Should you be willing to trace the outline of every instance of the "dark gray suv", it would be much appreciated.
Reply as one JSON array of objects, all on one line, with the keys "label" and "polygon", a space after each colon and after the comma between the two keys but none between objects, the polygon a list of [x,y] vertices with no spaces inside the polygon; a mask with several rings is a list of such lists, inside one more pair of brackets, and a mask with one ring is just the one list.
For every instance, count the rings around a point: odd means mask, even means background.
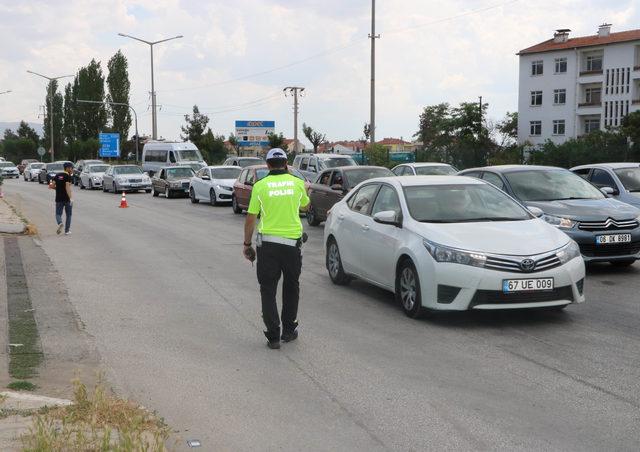
[{"label": "dark gray suv", "polygon": [[565,169],[552,167],[519,165],[504,165],[464,170],[458,174],[482,179],[493,184],[518,200],[526,206],[538,208],[544,212],[543,219],[563,231],[579,244],[585,262],[610,262],[615,265],[626,266],[633,264],[640,256],[640,210],[632,206],[608,197],[586,180]]}]

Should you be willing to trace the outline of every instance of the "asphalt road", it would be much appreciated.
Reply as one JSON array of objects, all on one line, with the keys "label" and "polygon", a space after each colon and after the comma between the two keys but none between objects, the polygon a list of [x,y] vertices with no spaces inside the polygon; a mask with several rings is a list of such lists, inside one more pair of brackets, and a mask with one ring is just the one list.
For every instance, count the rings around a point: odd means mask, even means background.
[{"label": "asphalt road", "polygon": [[97,346],[110,380],[122,395],[130,397],[159,412],[183,439],[197,438],[209,450],[639,450],[640,434],[640,263],[623,270],[604,265],[589,269],[586,285],[587,302],[560,313],[527,312],[479,312],[439,315],[417,321],[406,318],[390,294],[356,281],[347,287],[333,287],[323,266],[322,228],[310,228],[301,282],[300,339],[276,351],[267,350],[263,336],[255,271],[241,256],[243,216],[234,215],[230,208],[190,204],[188,199],[153,198],[145,194],[128,194],[129,209],[118,209],[120,196],[76,190],[72,232],[69,237],[55,235],[51,191],[39,184],[5,180],[5,193],[39,229],[42,244],[67,286],[70,300]]}]

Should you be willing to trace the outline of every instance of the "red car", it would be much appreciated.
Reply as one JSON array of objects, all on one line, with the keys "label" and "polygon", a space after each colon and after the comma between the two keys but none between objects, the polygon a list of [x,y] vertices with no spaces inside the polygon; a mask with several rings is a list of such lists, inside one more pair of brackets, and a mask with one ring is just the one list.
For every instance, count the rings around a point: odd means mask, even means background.
[{"label": "red car", "polygon": [[[249,203],[253,186],[257,181],[265,177],[269,172],[267,165],[255,165],[244,168],[235,182],[233,187],[232,202],[233,213],[240,214],[248,208]],[[295,168],[289,167],[289,173],[305,181],[306,181],[305,177]]]}]

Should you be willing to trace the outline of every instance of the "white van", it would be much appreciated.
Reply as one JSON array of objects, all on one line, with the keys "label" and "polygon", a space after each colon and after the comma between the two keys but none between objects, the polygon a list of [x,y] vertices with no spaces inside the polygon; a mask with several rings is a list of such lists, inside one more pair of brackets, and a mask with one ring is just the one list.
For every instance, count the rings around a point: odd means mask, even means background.
[{"label": "white van", "polygon": [[142,157],[142,165],[143,171],[148,172],[150,176],[164,167],[169,166],[191,166],[195,173],[207,165],[197,147],[192,142],[182,142],[152,141],[145,144],[143,148]]}]

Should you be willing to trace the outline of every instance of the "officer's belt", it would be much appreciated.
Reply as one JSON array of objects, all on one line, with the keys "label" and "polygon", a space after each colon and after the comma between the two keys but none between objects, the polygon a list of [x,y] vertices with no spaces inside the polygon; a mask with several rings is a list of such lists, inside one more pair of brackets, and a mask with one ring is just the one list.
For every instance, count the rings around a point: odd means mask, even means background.
[{"label": "officer's belt", "polygon": [[294,247],[298,246],[300,239],[292,239],[280,237],[279,236],[267,235],[262,234],[261,237],[262,242],[276,243]]}]

